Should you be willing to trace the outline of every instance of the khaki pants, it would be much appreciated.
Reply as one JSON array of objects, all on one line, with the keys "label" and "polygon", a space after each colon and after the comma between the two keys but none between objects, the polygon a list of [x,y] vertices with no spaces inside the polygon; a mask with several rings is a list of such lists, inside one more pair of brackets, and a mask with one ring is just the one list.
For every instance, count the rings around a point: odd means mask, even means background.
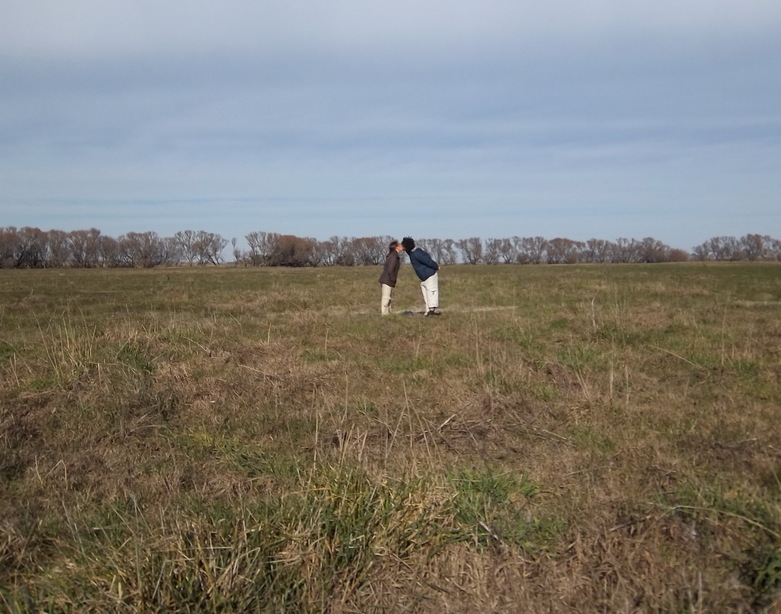
[{"label": "khaki pants", "polygon": [[438,280],[438,273],[436,273],[424,281],[421,282],[421,288],[427,311],[439,307]]},{"label": "khaki pants", "polygon": [[385,284],[381,284],[381,315],[387,315],[391,313],[392,297],[392,292],[393,288]]}]

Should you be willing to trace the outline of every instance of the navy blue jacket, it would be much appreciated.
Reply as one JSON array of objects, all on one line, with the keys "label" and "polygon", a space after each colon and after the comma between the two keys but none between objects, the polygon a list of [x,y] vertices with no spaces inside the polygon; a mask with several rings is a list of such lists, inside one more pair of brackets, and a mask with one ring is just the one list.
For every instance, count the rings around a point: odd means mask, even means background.
[{"label": "navy blue jacket", "polygon": [[417,247],[411,250],[412,251],[407,252],[414,270],[416,274],[421,281],[424,281],[434,275],[438,271],[439,265],[431,258],[427,252]]}]

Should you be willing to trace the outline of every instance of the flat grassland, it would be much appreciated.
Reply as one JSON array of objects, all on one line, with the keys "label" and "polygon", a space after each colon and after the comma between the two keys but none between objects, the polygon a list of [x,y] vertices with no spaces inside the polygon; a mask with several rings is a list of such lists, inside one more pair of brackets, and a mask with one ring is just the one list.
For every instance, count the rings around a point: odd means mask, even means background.
[{"label": "flat grassland", "polygon": [[87,270],[0,270],[0,609],[15,612],[777,612],[781,606],[781,269],[777,264],[682,264],[673,265],[453,266],[441,271],[442,317],[400,314],[422,310],[422,297],[409,265],[402,267],[393,316],[379,316],[379,268]]}]

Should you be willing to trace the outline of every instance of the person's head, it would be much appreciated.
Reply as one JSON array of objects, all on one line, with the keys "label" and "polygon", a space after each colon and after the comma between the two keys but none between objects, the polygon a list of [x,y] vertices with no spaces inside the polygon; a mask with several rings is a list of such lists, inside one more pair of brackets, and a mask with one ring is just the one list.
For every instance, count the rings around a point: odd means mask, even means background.
[{"label": "person's head", "polygon": [[389,243],[389,252],[398,252],[401,248],[399,241],[395,240],[394,240]]},{"label": "person's head", "polygon": [[408,252],[412,251],[415,247],[415,243],[413,239],[410,237],[404,237],[401,243],[401,246],[402,244],[404,250]]}]

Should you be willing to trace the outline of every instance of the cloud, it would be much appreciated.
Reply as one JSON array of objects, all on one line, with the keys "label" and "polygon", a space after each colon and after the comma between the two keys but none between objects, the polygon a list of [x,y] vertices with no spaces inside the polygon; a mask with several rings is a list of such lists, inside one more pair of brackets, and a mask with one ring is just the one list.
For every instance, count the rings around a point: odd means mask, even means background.
[{"label": "cloud", "polygon": [[99,228],[110,234],[152,229],[164,234],[195,227],[233,237],[254,229],[315,236],[385,234],[397,225],[419,236],[538,234],[549,236],[657,236],[680,246],[732,230],[748,220],[769,229],[779,225],[777,170],[781,155],[781,84],[776,76],[780,53],[781,3],[760,0],[703,2],[517,1],[349,2],[345,0],[273,2],[158,2],[6,0],[0,30],[0,198],[5,224]]},{"label": "cloud", "polygon": [[70,0],[6,0],[0,30],[0,56],[29,58],[146,57],[183,57],[194,52],[227,53],[239,52],[273,56],[281,51],[304,53],[324,50],[408,49],[413,56],[422,50],[473,51],[510,46],[522,49],[545,46],[599,45],[610,39],[642,40],[660,46],[673,43],[698,45],[710,39],[724,43],[739,38],[773,37],[781,24],[781,6],[774,0],[723,0],[682,2],[670,0],[622,2],[615,0],[552,0],[527,2],[515,0],[397,0],[393,2],[359,2],[355,0],[289,0],[285,2],[230,0],[223,2],[200,0]]}]

